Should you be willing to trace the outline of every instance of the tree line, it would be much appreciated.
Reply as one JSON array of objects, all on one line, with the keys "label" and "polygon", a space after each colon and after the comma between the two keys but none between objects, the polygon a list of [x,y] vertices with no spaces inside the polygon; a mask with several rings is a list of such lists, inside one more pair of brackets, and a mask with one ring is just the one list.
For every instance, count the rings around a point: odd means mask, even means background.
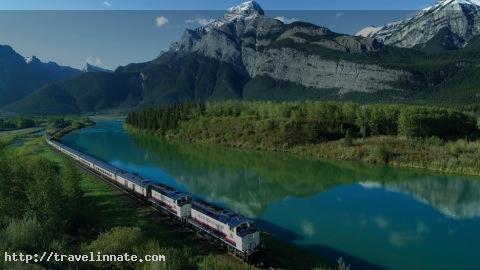
[{"label": "tree line", "polygon": [[18,117],[6,117],[0,118],[0,130],[8,130],[19,129],[28,128],[36,126],[36,122],[32,119],[20,116],[16,116]]},{"label": "tree line", "polygon": [[444,139],[464,138],[478,133],[477,120],[473,114],[451,109],[431,106],[415,106],[396,104],[377,104],[363,105],[354,103],[305,101],[301,102],[243,102],[230,101],[226,102],[206,103],[197,104],[193,103],[186,103],[154,108],[145,108],[129,113],[125,123],[139,129],[157,132],[163,135],[176,132],[180,129],[192,127],[192,122],[203,123],[205,128],[214,128],[209,124],[213,121],[217,124],[216,128],[221,128],[217,125],[226,125],[224,131],[228,133],[229,124],[244,126],[255,125],[253,132],[257,133],[271,130],[284,131],[290,136],[302,135],[309,142],[342,138],[346,136],[361,137],[384,135],[390,135],[412,137],[438,137]]}]

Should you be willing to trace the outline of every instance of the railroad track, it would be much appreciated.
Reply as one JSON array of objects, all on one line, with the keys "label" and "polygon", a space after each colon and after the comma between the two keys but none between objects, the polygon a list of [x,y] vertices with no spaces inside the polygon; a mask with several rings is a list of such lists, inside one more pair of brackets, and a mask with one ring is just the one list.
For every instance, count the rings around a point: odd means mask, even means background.
[{"label": "railroad track", "polygon": [[[175,219],[171,217],[170,213],[167,213],[163,210],[157,208],[150,202],[133,194],[129,191],[108,179],[107,177],[102,175],[88,167],[78,162],[75,162],[76,167],[96,178],[102,180],[115,189],[116,189],[127,195],[144,206],[145,206],[164,217],[167,217],[176,224],[180,224],[187,232],[191,233],[195,233],[196,235],[209,242],[210,242],[214,247],[216,243],[207,237],[203,235],[197,230],[193,230],[188,227],[184,226],[180,221]],[[268,265],[263,259],[264,258],[259,258],[255,264],[249,264],[259,269],[280,270],[280,269]],[[232,257],[241,262],[246,262],[237,256],[233,253],[229,251],[225,253]],[[61,152],[54,148],[55,153],[64,156]]]}]

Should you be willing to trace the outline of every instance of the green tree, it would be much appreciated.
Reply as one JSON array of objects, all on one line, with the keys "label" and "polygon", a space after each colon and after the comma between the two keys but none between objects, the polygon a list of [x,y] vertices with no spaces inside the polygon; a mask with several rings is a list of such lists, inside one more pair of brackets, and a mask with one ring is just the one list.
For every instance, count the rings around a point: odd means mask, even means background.
[{"label": "green tree", "polygon": [[41,158],[32,160],[29,169],[32,179],[28,184],[26,188],[28,200],[28,211],[29,215],[34,216],[41,222],[46,225],[50,229],[61,230],[65,227],[67,220],[66,209],[64,206],[66,199],[62,187],[60,168],[56,163],[43,158]]}]

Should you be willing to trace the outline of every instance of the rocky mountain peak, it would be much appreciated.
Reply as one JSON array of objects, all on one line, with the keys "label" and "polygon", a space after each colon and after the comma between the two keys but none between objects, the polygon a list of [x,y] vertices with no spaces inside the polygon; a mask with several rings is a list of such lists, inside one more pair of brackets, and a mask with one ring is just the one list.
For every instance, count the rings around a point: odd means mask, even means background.
[{"label": "rocky mountain peak", "polygon": [[401,47],[410,48],[416,47],[421,48],[430,48],[457,49],[465,47],[473,37],[480,35],[480,0],[442,0],[422,10],[414,16],[405,20],[387,24],[386,26],[374,27],[370,26],[361,30],[356,34],[359,36],[372,37],[385,44]]},{"label": "rocky mountain peak", "polygon": [[25,57],[25,61],[28,65],[29,64],[41,63],[41,60],[35,56],[31,55],[33,56]]},{"label": "rocky mountain peak", "polygon": [[471,8],[480,7],[480,0],[440,0],[435,4],[421,10],[416,16],[411,19],[414,19],[423,16],[429,13],[434,13],[442,10],[449,11],[462,11],[463,9],[467,9]]},{"label": "rocky mountain peak", "polygon": [[[281,28],[282,23],[276,20],[266,17],[263,10],[259,4],[254,1],[248,1],[228,9],[222,19],[214,21],[208,24],[193,30],[187,29],[179,42],[173,43],[170,48],[171,52],[175,52],[179,55],[184,55],[192,52],[230,63],[237,65],[241,62],[241,56],[242,38],[247,32],[255,36],[258,31],[270,30],[273,24]],[[258,25],[262,25],[261,29]]]},{"label": "rocky mountain peak", "polygon": [[225,13],[225,18],[228,19],[240,17],[249,17],[259,15],[264,15],[264,12],[260,5],[254,1],[248,1],[239,5],[232,7],[228,9],[226,15]]}]

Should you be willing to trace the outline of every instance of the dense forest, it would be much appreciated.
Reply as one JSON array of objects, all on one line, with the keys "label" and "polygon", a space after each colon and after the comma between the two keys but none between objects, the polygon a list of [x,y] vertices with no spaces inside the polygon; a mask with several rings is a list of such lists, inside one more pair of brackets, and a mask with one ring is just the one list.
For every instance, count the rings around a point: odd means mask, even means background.
[{"label": "dense forest", "polygon": [[0,131],[3,130],[7,130],[20,129],[34,127],[36,124],[34,119],[18,116],[16,117],[0,117]]},{"label": "dense forest", "polygon": [[252,130],[257,136],[268,135],[283,139],[278,143],[312,143],[327,140],[343,138],[347,135],[357,137],[364,137],[382,135],[399,135],[409,137],[429,137],[433,136],[445,139],[460,138],[473,136],[478,132],[477,120],[473,114],[465,113],[445,108],[379,104],[363,105],[352,103],[322,102],[306,102],[285,102],[281,103],[267,102],[230,102],[201,104],[185,103],[168,107],[143,109],[130,113],[126,120],[127,124],[140,129],[158,132],[165,135],[177,131],[180,127],[188,133],[189,128],[193,133],[196,125],[204,125],[208,122],[214,121],[218,124],[217,128],[222,129],[226,136],[237,127],[245,128],[251,125]]},{"label": "dense forest", "polygon": [[210,144],[271,151],[285,151],[317,158],[352,160],[437,170],[447,172],[480,175],[480,144],[478,140],[479,132],[476,116],[472,113],[442,107],[393,104],[378,104],[362,105],[353,103],[304,101],[306,102],[225,102],[200,104],[186,103],[165,107],[141,109],[130,113],[126,120],[126,125],[133,130],[147,131],[159,136],[190,143]]}]

